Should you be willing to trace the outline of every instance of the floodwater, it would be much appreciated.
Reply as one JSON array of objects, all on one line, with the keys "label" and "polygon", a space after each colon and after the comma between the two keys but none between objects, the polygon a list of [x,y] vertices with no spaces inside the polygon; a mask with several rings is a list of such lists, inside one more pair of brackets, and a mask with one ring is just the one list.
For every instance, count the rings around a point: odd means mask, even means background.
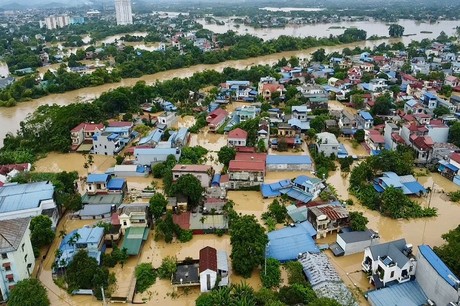
[{"label": "floodwater", "polygon": [[[158,81],[168,80],[176,77],[180,78],[192,76],[196,72],[200,72],[209,69],[220,71],[227,67],[232,67],[238,69],[244,69],[256,65],[272,65],[278,61],[282,57],[288,58],[292,56],[297,56],[301,58],[308,58],[318,48],[310,48],[305,50],[284,52],[263,56],[241,60],[233,60],[211,65],[200,65],[161,72],[150,75],[145,75],[139,78],[123,79],[121,82],[102,85],[88,88],[84,88],[60,94],[54,94],[31,101],[18,103],[17,106],[9,108],[0,108],[0,122],[2,123],[0,127],[0,146],[3,146],[3,139],[7,133],[16,133],[20,126],[20,122],[24,120],[26,116],[34,111],[41,105],[48,104],[66,105],[72,103],[91,100],[96,98],[102,93],[114,88],[125,86],[132,86],[138,81],[144,81],[148,84],[151,85]],[[346,47],[353,47],[357,46],[364,47],[372,47],[384,42],[397,42],[398,40],[391,40],[368,41],[329,47],[324,48],[328,53],[341,50]]]},{"label": "floodwater", "polygon": [[[328,37],[331,35],[342,35],[346,28],[354,27],[366,31],[368,37],[373,35],[382,36],[388,36],[388,24],[380,21],[371,20],[365,21],[348,21],[329,23],[321,23],[296,25],[290,24],[283,28],[255,28],[241,24],[234,23],[233,18],[215,18],[225,23],[224,25],[212,24],[207,24],[204,19],[196,20],[203,25],[203,27],[216,33],[223,33],[232,30],[239,34],[250,34],[256,36],[265,40],[274,39],[282,35],[298,37],[316,36],[317,37]],[[443,20],[432,24],[406,19],[400,19],[397,23],[405,28],[405,35],[412,35],[402,37],[401,41],[406,44],[411,42],[412,40],[433,39],[437,37],[443,30],[448,36],[455,35],[455,29],[460,23],[459,21]],[[421,31],[429,31],[433,33],[421,33]]]},{"label": "floodwater", "polygon": [[362,144],[359,144],[355,147],[353,147],[353,144],[351,139],[342,137],[338,137],[338,141],[342,144],[343,144],[349,155],[364,156],[369,156],[369,154],[363,146]]},{"label": "floodwater", "polygon": [[265,10],[273,12],[277,12],[279,11],[283,12],[300,11],[310,12],[321,11],[326,10],[323,8],[304,8],[286,7],[279,8],[277,7],[262,7],[264,8],[260,8],[260,10]]}]

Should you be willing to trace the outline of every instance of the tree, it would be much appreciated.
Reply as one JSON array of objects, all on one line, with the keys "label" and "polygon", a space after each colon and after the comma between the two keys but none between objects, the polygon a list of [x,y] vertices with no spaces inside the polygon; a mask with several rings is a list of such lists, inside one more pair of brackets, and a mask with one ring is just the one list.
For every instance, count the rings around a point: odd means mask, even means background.
[{"label": "tree", "polygon": [[257,152],[263,153],[267,151],[266,144],[265,146],[265,141],[262,139],[260,139],[257,144]]},{"label": "tree", "polygon": [[389,36],[392,37],[402,37],[404,33],[405,28],[403,26],[396,24],[390,24],[389,29]]},{"label": "tree", "polygon": [[153,217],[156,219],[160,218],[163,214],[168,203],[168,201],[164,196],[163,194],[157,192],[150,198],[149,203],[149,210]]},{"label": "tree", "polygon": [[142,263],[135,267],[136,286],[136,290],[141,293],[148,289],[149,287],[155,283],[157,277],[156,272],[153,267],[151,263]]},{"label": "tree", "polygon": [[188,205],[193,208],[199,205],[201,200],[202,194],[205,189],[201,186],[201,182],[194,176],[190,174],[182,175],[173,186],[174,193],[181,194],[188,197]]},{"label": "tree", "polygon": [[356,131],[354,135],[354,139],[359,143],[360,143],[364,142],[365,134],[364,130],[362,129],[360,129]]},{"label": "tree", "polygon": [[50,301],[49,301],[45,287],[41,284],[39,280],[34,278],[29,278],[18,282],[11,291],[8,301],[8,306],[46,306],[50,305]]},{"label": "tree", "polygon": [[31,242],[34,249],[34,253],[38,256],[37,251],[42,247],[50,244],[53,242],[55,234],[51,227],[52,227],[52,221],[48,216],[44,215],[38,215],[32,219],[30,224],[31,238]]},{"label": "tree", "polygon": [[264,287],[269,288],[278,287],[281,280],[280,262],[277,260],[273,258],[267,258],[265,264],[264,271],[262,271],[260,275],[262,283]]},{"label": "tree", "polygon": [[283,137],[278,139],[277,150],[281,152],[289,150],[288,149],[288,145],[286,139]]},{"label": "tree", "polygon": [[308,286],[306,286],[299,284],[294,284],[290,286],[284,286],[280,288],[279,295],[279,299],[283,302],[288,305],[308,304],[316,299],[316,295],[312,288]]},{"label": "tree", "polygon": [[244,215],[238,217],[232,221],[230,228],[232,251],[230,256],[232,260],[232,265],[236,273],[246,278],[251,276],[253,269],[262,264],[265,257],[265,249],[268,242],[268,239],[264,229],[257,221],[254,215]]},{"label": "tree", "polygon": [[172,275],[176,272],[177,266],[177,261],[176,257],[169,256],[162,258],[162,263],[160,267],[158,269],[158,276],[162,279],[170,279]]},{"label": "tree", "polygon": [[218,161],[226,166],[228,166],[230,161],[234,159],[236,155],[236,151],[235,148],[225,146],[221,148],[218,153]]},{"label": "tree", "polygon": [[350,226],[353,231],[364,231],[367,229],[366,225],[368,224],[369,220],[364,216],[362,212],[351,212],[349,213],[350,219]]},{"label": "tree", "polygon": [[433,114],[437,117],[441,117],[446,114],[450,114],[450,110],[446,107],[441,105],[441,106],[436,107],[433,111]]},{"label": "tree", "polygon": [[303,267],[301,263],[297,261],[288,261],[284,266],[287,271],[288,277],[288,284],[290,285],[295,284],[299,284],[306,285],[307,283],[306,279],[303,272]]},{"label": "tree", "polygon": [[282,223],[285,221],[287,213],[287,208],[276,199],[275,198],[269,206],[268,205],[268,210],[270,214],[270,215],[274,217],[277,223]]},{"label": "tree", "polygon": [[372,107],[371,111],[374,116],[377,115],[389,115],[390,111],[393,106],[393,100],[389,93],[385,93],[384,95],[378,97],[375,102],[374,106]]},{"label": "tree", "polygon": [[330,298],[322,297],[320,298],[318,298],[312,301],[307,305],[311,306],[341,306],[342,304],[335,300]]},{"label": "tree", "polygon": [[434,251],[451,270],[454,275],[460,275],[460,252],[457,251],[460,249],[460,224],[458,227],[442,235],[442,237],[445,242],[444,244],[438,247],[434,247]]},{"label": "tree", "polygon": [[325,49],[321,48],[312,53],[312,61],[319,62],[323,62],[326,58],[326,54]]},{"label": "tree", "polygon": [[457,121],[452,124],[449,129],[449,138],[448,136],[449,141],[459,147],[460,147],[460,122]]}]

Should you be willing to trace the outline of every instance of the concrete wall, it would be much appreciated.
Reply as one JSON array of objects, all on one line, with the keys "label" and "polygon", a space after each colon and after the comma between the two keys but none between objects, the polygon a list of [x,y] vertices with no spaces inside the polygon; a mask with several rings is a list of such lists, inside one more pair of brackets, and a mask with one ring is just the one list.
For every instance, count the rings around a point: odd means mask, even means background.
[{"label": "concrete wall", "polygon": [[208,283],[207,279],[209,274],[210,282],[210,289],[212,289],[215,285],[217,277],[217,273],[208,269],[200,273],[200,286],[201,292],[207,292],[211,290],[208,290]]},{"label": "concrete wall", "polygon": [[428,131],[428,136],[430,136],[434,142],[439,143],[447,143],[448,137],[449,128],[447,127],[443,128],[430,128]]},{"label": "concrete wall", "polygon": [[336,157],[337,156],[339,144],[320,144],[318,147],[318,152],[324,152],[324,155],[328,157],[332,155],[333,153]]},{"label": "concrete wall", "polygon": [[365,248],[379,243],[379,238],[375,239],[371,240],[371,239],[368,240],[351,243],[345,243],[342,238],[338,235],[337,238],[337,243],[341,246],[345,253],[344,254],[345,256],[361,252],[363,252]]},{"label": "concrete wall", "polygon": [[438,305],[448,305],[449,302],[456,302],[458,298],[458,294],[456,290],[440,276],[427,260],[421,254],[417,254],[417,260],[416,279],[419,284],[423,290],[430,300],[434,301]]}]

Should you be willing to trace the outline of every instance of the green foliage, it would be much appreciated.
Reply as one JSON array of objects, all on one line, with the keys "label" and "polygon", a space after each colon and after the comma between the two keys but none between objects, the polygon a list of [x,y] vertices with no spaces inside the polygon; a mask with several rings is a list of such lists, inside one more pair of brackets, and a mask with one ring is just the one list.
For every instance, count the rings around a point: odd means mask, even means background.
[{"label": "green foliage", "polygon": [[[450,97],[452,94],[453,88],[449,85],[442,85],[440,90],[437,92],[441,95],[444,95],[446,97]],[[449,110],[449,112],[447,114],[451,112]],[[437,115],[436,112],[435,115]]]},{"label": "green foliage", "polygon": [[204,189],[201,185],[201,182],[194,176],[190,174],[186,174],[178,178],[172,189],[175,194],[181,194],[187,197],[188,201],[188,205],[191,207],[197,207],[200,203]]},{"label": "green foliage", "polygon": [[354,135],[354,139],[359,143],[360,143],[364,142],[365,134],[364,130],[363,129],[359,129],[359,131],[358,129]]},{"label": "green foliage", "polygon": [[179,162],[183,164],[199,164],[201,161],[202,157],[206,155],[208,152],[208,150],[201,146],[188,147],[188,146],[182,148],[181,155]]},{"label": "green foliage", "polygon": [[340,166],[341,171],[345,172],[349,172],[350,170],[350,168],[353,163],[353,158],[352,156],[348,156],[348,157],[338,159]]},{"label": "green foliage", "polygon": [[450,126],[449,131],[449,138],[448,136],[449,141],[459,147],[460,147],[460,122],[457,121]]},{"label": "green foliage", "polygon": [[257,118],[247,120],[236,125],[231,128],[233,129],[240,128],[246,131],[247,131],[248,135],[247,140],[247,146],[255,146],[257,143],[257,134],[258,130],[260,117],[255,117]]},{"label": "green foliage", "polygon": [[52,227],[52,221],[48,216],[44,215],[40,215],[33,217],[30,223],[31,238],[31,242],[34,249],[39,249],[45,246],[49,245],[53,242],[55,234],[51,227]]},{"label": "green foliage", "polygon": [[454,202],[460,202],[460,191],[455,191],[453,192],[449,192],[448,195],[451,201]]},{"label": "green foliage", "polygon": [[287,214],[287,210],[285,206],[276,199],[274,199],[271,204],[269,204],[268,208],[268,212],[264,213],[262,218],[266,220],[270,217],[274,218],[276,221],[276,223],[282,223],[285,221]]},{"label": "green foliage", "polygon": [[206,113],[200,113],[196,118],[195,124],[191,127],[190,126],[189,132],[192,133],[197,133],[203,128],[207,125],[206,118]]},{"label": "green foliage", "polygon": [[228,167],[230,161],[234,159],[236,155],[236,151],[235,148],[232,147],[222,146],[218,153],[218,158],[219,162],[223,164]]},{"label": "green foliage", "polygon": [[460,254],[458,251],[460,248],[460,224],[458,227],[442,235],[442,237],[445,242],[444,244],[438,247],[434,247],[435,252],[450,269],[454,275],[460,275]]},{"label": "green foliage", "polygon": [[150,198],[149,203],[149,210],[152,216],[156,219],[160,218],[163,214],[165,210],[168,203],[168,201],[164,196],[163,194],[157,192]]},{"label": "green foliage", "polygon": [[441,105],[441,106],[436,107],[433,111],[433,114],[437,117],[442,117],[443,115],[450,114],[450,110],[446,107]]},{"label": "green foliage", "polygon": [[20,281],[16,283],[14,287],[11,291],[8,300],[8,306],[46,306],[50,305],[50,301],[49,301],[45,287],[41,284],[39,280],[34,278],[29,278]]},{"label": "green foliage", "polygon": [[316,171],[316,176],[322,179],[328,177],[329,173],[329,171],[335,171],[336,169],[336,165],[334,162],[334,156],[326,157],[323,152],[319,153],[316,151],[316,147],[312,146],[313,150],[310,150],[311,155],[315,163]]},{"label": "green foliage", "polygon": [[402,37],[404,33],[405,28],[403,26],[396,24],[390,24],[389,29],[389,36],[392,37]]},{"label": "green foliage", "polygon": [[177,259],[171,256],[167,256],[162,259],[162,263],[160,267],[158,269],[158,275],[160,279],[171,279],[172,276],[175,272],[177,268]]},{"label": "green foliage", "polygon": [[144,292],[152,285],[156,282],[157,274],[153,267],[151,263],[142,263],[138,265],[137,265],[135,269],[136,285],[136,290],[141,293]]},{"label": "green foliage", "polygon": [[288,283],[289,285],[298,284],[306,285],[307,283],[305,276],[303,272],[303,267],[301,263],[297,261],[290,261],[286,263],[285,262],[284,266],[287,271],[288,277]]},{"label": "green foliage", "polygon": [[164,239],[166,243],[171,243],[175,235],[180,242],[185,242],[190,241],[193,237],[192,232],[187,230],[182,229],[179,225],[174,223],[171,212],[167,212],[164,219],[157,219],[156,225],[155,240]]},{"label": "green foliage", "polygon": [[380,115],[388,115],[392,112],[390,111],[393,106],[393,99],[389,93],[385,93],[385,94],[380,96],[376,98],[374,106],[371,108],[371,112],[373,116]]},{"label": "green foliage", "polygon": [[321,49],[318,49],[314,52],[312,54],[312,61],[318,62],[322,62],[326,60],[326,53],[324,48],[319,48]]},{"label": "green foliage", "polygon": [[265,264],[264,271],[262,271],[260,275],[263,287],[269,288],[278,287],[281,280],[281,276],[280,263],[279,261],[273,258],[267,258]]},{"label": "green foliage", "polygon": [[238,217],[234,220],[232,220],[230,227],[230,240],[232,247],[232,251],[230,256],[232,260],[232,265],[235,272],[236,273],[245,277],[250,277],[252,273],[253,269],[257,267],[263,263],[265,256],[265,249],[268,242],[268,239],[263,227],[259,224],[253,215],[243,215]]},{"label": "green foliage", "polygon": [[317,298],[316,300],[312,301],[307,305],[311,306],[341,306],[342,304],[335,300],[330,298],[323,297],[321,298]]},{"label": "green foliage", "polygon": [[205,306],[228,305],[255,305],[256,300],[254,290],[250,286],[245,283],[239,284],[233,284],[229,287],[224,287],[216,288],[209,293],[201,294],[196,301],[196,306]]},{"label": "green foliage", "polygon": [[364,231],[367,229],[366,225],[368,224],[369,220],[364,216],[362,212],[351,212],[349,213],[350,219],[350,226],[353,231]]},{"label": "green foliage", "polygon": [[288,305],[308,304],[316,299],[316,295],[311,287],[299,284],[293,284],[293,285],[281,287],[279,291],[279,300]]},{"label": "green foliage", "polygon": [[383,214],[395,219],[402,218],[430,217],[437,215],[436,208],[423,208],[417,203],[409,199],[409,197],[405,196],[402,190],[395,188],[391,186],[391,187],[386,188],[382,195],[382,201],[380,210]]}]

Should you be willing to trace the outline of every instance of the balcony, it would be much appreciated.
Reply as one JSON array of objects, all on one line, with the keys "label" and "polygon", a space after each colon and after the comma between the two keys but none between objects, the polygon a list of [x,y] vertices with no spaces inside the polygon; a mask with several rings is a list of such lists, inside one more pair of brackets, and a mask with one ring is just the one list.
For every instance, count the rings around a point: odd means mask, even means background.
[{"label": "balcony", "polygon": [[410,275],[406,275],[404,276],[398,277],[398,279],[397,279],[399,283],[403,283],[409,281],[410,279]]},{"label": "balcony", "polygon": [[372,267],[370,263],[362,262],[361,266],[363,271],[366,272],[370,272],[372,268]]}]

